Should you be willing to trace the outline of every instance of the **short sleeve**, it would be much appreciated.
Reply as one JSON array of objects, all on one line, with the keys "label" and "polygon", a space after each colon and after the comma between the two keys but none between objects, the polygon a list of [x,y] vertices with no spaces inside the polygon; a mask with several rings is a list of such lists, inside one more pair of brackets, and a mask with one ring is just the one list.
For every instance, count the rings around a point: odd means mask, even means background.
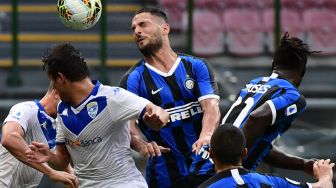
[{"label": "short sleeve", "polygon": [[306,103],[305,98],[301,95],[295,90],[287,90],[286,92],[278,97],[272,99],[265,102],[269,104],[269,106],[272,112],[272,124],[273,124],[277,121],[284,118],[293,118],[293,119],[301,112],[306,108]]},{"label": "short sleeve", "polygon": [[218,88],[217,83],[216,83],[214,78],[214,74],[210,65],[204,60],[200,59],[193,64],[196,81],[198,86],[198,100],[200,101],[209,98],[214,98],[219,99],[218,92]]},{"label": "short sleeve", "polygon": [[59,115],[58,115],[55,121],[56,121],[56,144],[61,144],[65,143],[64,130],[64,128],[62,124],[61,123],[62,120],[61,119]]},{"label": "short sleeve", "polygon": [[37,116],[37,111],[33,109],[31,105],[24,103],[21,103],[14,105],[11,109],[8,115],[4,121],[4,124],[8,122],[13,121],[19,123],[25,132],[26,132],[31,121],[31,118]]},{"label": "short sleeve", "polygon": [[133,119],[138,119],[143,111],[145,109],[146,105],[150,103],[147,99],[140,97],[122,88],[116,87],[112,87],[113,91],[109,97],[108,101],[108,105],[109,111],[114,121],[121,121]]}]

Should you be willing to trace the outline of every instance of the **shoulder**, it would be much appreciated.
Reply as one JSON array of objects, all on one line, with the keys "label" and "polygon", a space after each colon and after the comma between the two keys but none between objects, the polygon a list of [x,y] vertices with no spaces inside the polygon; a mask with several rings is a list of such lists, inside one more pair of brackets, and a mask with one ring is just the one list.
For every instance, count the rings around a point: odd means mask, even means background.
[{"label": "shoulder", "polygon": [[139,80],[140,76],[141,78],[142,72],[143,72],[145,68],[144,61],[142,60],[140,60],[127,71],[122,77],[119,84],[120,87],[126,88],[128,80]]},{"label": "shoulder", "polygon": [[208,61],[207,63],[206,59],[190,55],[186,54],[178,54],[181,59],[182,62],[189,63],[194,65],[201,64],[208,64]]},{"label": "shoulder", "polygon": [[23,102],[16,104],[11,108],[10,113],[14,113],[14,115],[25,116],[30,116],[37,113],[37,110],[38,108],[34,101],[26,101],[28,102]]}]

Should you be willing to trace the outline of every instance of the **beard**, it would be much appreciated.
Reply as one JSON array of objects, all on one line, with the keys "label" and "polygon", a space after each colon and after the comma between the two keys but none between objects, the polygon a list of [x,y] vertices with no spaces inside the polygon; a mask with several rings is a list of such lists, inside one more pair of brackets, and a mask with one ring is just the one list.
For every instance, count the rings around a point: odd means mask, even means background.
[{"label": "beard", "polygon": [[149,41],[149,43],[141,47],[138,44],[138,47],[140,51],[145,57],[149,57],[151,56],[160,49],[161,49],[161,48],[163,44],[161,36],[157,37],[155,37],[155,38]]}]

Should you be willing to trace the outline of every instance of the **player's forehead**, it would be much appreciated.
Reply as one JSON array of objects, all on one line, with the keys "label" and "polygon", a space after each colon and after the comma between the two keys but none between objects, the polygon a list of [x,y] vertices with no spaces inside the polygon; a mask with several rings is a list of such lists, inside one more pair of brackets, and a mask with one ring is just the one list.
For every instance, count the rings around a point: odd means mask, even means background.
[{"label": "player's forehead", "polygon": [[132,22],[132,26],[137,25],[142,22],[154,22],[159,23],[161,18],[157,17],[159,16],[151,15],[153,14],[146,12],[144,12],[142,13],[137,14],[133,17]]}]

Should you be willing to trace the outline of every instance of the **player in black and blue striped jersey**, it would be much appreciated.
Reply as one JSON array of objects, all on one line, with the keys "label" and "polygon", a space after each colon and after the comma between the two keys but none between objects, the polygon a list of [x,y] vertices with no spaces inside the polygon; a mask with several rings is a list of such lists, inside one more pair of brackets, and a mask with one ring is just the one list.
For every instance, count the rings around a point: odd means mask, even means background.
[{"label": "player in black and blue striped jersey", "polygon": [[246,188],[254,187],[252,188],[319,188],[317,187],[329,188],[333,187],[332,181],[333,173],[332,169],[335,164],[330,162],[330,159],[326,160],[319,160],[314,163],[314,174],[318,182],[314,183],[300,183],[287,178],[268,174],[263,174],[251,172],[242,166],[242,160],[247,155],[246,140],[241,130],[231,124],[226,124],[219,127],[214,133],[211,139],[210,157],[212,158],[215,164],[216,175],[199,186],[199,188],[239,188],[237,187]]},{"label": "player in black and blue striped jersey", "polygon": [[[244,168],[255,170],[258,165],[264,160],[271,165],[276,167],[297,170],[302,170],[312,175],[312,167],[315,159],[309,160],[286,154],[271,144],[272,142],[290,128],[291,124],[296,117],[305,110],[306,106],[305,99],[298,89],[305,72],[307,60],[307,56],[316,52],[311,52],[307,49],[307,45],[297,38],[291,37],[286,33],[282,39],[279,47],[275,53],[272,66],[272,74],[267,77],[261,77],[254,79],[243,88],[238,95],[236,100],[222,120],[222,123],[231,123],[235,126],[243,130],[247,139],[247,147],[249,151],[243,162]],[[202,159],[202,153],[198,155],[191,168],[192,172],[201,174],[211,169],[211,161]]]},{"label": "player in black and blue striped jersey", "polygon": [[207,175],[193,179],[189,177],[189,168],[196,154],[204,144],[209,144],[211,136],[214,130],[219,124],[220,113],[218,103],[217,85],[214,79],[213,73],[209,65],[205,60],[191,56],[176,53],[171,49],[168,36],[169,32],[169,27],[165,13],[158,9],[154,8],[147,8],[137,11],[132,21],[132,29],[136,44],[144,56],[124,77],[121,82],[120,86],[140,96],[148,99],[155,104],[165,109],[170,115],[170,121],[164,128],[159,131],[155,131],[147,127],[141,119],[137,125],[148,141],[140,137],[133,123],[131,130],[132,140],[131,144],[134,149],[145,155],[151,156],[148,162],[146,176],[149,187],[194,187],[195,180],[200,181],[209,177]]}]

